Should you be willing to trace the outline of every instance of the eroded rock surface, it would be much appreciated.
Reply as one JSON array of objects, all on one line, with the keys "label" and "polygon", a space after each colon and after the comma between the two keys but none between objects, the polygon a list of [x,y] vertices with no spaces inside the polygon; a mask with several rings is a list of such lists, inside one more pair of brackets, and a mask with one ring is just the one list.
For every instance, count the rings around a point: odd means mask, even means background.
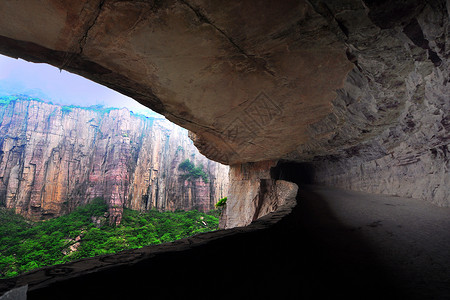
[{"label": "eroded rock surface", "polygon": [[[449,144],[450,140],[450,84],[449,69],[450,41],[449,2],[437,1],[426,2],[413,1],[402,7],[395,6],[396,1],[379,6],[367,0],[367,5],[351,11],[336,4],[330,8],[340,24],[346,28],[346,41],[349,45],[349,57],[356,66],[348,75],[343,89],[338,90],[338,97],[334,100],[332,117],[311,127],[314,132],[319,132],[331,126],[335,132],[327,141],[317,141],[303,151],[315,156],[311,160],[316,162],[316,178],[318,182],[364,191],[425,199],[441,206],[450,206]],[[402,15],[398,19],[390,18],[393,14]],[[364,11],[369,13],[363,19]],[[353,22],[357,17],[360,22]]]},{"label": "eroded rock surface", "polygon": [[192,131],[191,137],[201,152],[210,158],[228,164],[281,160],[300,162],[314,162],[320,182],[356,189],[424,198],[440,205],[448,205],[449,161],[448,155],[449,135],[449,20],[450,2],[442,0],[377,1],[367,0],[327,1],[272,1],[262,0],[240,1],[177,0],[157,1],[59,1],[45,0],[40,2],[7,0],[0,3],[0,53],[39,62],[46,62],[90,78],[130,96],[161,113],[174,122]]},{"label": "eroded rock surface", "polygon": [[230,168],[230,186],[228,194],[228,200],[226,205],[225,220],[220,224],[222,228],[230,228],[247,225],[263,216],[275,211],[286,202],[295,201],[298,189],[297,184],[283,180],[277,180],[273,179],[269,170],[277,164],[273,161],[266,161],[266,162],[232,165]]},{"label": "eroded rock surface", "polygon": [[[6,1],[0,4],[1,18],[0,22],[1,52],[35,61],[45,61],[57,66],[80,74],[127,94],[164,115],[172,121],[192,131],[197,135],[196,144],[210,158],[226,163],[277,159],[290,152],[310,139],[306,131],[307,126],[324,118],[331,112],[331,101],[336,98],[336,90],[343,86],[347,74],[354,66],[346,57],[346,47],[329,28],[327,21],[306,1],[235,1],[219,2],[197,1],[81,1],[74,4],[70,1],[60,2],[46,1],[37,5],[27,1]],[[30,21],[36,14],[39,19],[29,31]],[[298,119],[299,111],[304,115]]]},{"label": "eroded rock surface", "polygon": [[[162,118],[149,118],[131,113],[126,109],[101,110],[63,107],[33,100],[15,100],[6,105],[0,105],[0,204],[10,208],[15,208],[17,212],[34,219],[44,219],[60,215],[72,210],[77,206],[88,202],[97,197],[103,197],[109,206],[110,220],[119,223],[124,207],[140,210],[155,208],[160,210],[191,209],[209,211],[220,198],[226,196],[228,185],[228,167],[209,160],[199,153],[187,135],[187,131]],[[178,167],[184,159],[189,159],[197,166],[201,164],[208,177],[206,182],[201,178],[184,178]]]}]

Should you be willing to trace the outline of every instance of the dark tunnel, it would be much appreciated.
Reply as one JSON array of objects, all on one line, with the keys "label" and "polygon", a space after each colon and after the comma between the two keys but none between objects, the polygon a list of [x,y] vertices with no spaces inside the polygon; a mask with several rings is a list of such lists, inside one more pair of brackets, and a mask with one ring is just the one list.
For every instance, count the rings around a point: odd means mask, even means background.
[{"label": "dark tunnel", "polygon": [[309,163],[301,163],[284,161],[280,161],[276,166],[271,168],[271,178],[275,180],[283,180],[293,182],[300,186],[315,184],[314,183],[315,172],[313,164]]}]

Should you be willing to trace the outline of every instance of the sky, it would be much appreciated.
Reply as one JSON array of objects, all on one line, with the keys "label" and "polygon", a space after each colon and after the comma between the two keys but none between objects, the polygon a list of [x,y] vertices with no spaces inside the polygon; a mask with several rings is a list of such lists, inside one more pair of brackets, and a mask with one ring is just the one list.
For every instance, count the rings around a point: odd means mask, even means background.
[{"label": "sky", "polygon": [[66,71],[61,71],[57,68],[47,64],[39,63],[33,63],[0,55],[0,96],[19,94],[25,94],[42,100],[60,104],[68,105],[72,104],[82,106],[87,106],[100,104],[109,107],[115,107],[120,108],[125,107],[134,112],[150,116],[161,116],[131,98],[117,92],[78,75],[73,74]]}]

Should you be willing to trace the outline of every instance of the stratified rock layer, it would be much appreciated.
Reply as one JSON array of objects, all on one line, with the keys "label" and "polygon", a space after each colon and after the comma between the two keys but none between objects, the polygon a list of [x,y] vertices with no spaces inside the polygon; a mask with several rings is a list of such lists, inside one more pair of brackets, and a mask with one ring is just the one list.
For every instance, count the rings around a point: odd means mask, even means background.
[{"label": "stratified rock layer", "polygon": [[[186,209],[210,210],[221,197],[226,196],[228,180],[228,167],[209,160],[199,153],[188,136],[187,131],[164,119],[150,118],[136,115],[125,109],[112,109],[100,110],[63,107],[33,100],[17,100],[0,106],[0,204],[10,208],[15,208],[17,212],[34,219],[43,219],[59,215],[72,210],[77,206],[88,202],[96,197],[103,197],[109,205],[110,218],[111,222],[120,222],[123,207],[139,210],[158,209],[165,210]],[[202,164],[209,180],[205,183],[202,178],[186,180],[180,176],[182,172],[177,168],[184,159],[189,159],[197,165]]]}]

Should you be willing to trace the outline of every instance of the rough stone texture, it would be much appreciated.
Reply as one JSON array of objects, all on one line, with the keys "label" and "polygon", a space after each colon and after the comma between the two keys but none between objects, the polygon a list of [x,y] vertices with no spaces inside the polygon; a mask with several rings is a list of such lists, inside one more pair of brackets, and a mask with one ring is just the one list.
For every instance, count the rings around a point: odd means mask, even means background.
[{"label": "rough stone texture", "polygon": [[[109,205],[110,219],[120,222],[123,207],[141,210],[156,208],[161,210],[192,209],[207,211],[213,208],[215,203],[227,193],[228,181],[228,167],[209,160],[199,153],[187,135],[187,131],[162,118],[149,118],[133,114],[126,109],[115,109],[104,112],[79,108],[72,108],[66,111],[60,106],[32,100],[16,100],[0,107],[0,204],[10,208],[15,208],[17,212],[34,219],[45,219],[73,210],[76,206],[88,202],[96,197],[103,197]],[[194,180],[184,180],[178,167],[187,157],[197,165],[202,164],[209,178],[206,184],[201,178]]]},{"label": "rough stone texture", "polygon": [[24,285],[24,286],[19,287],[11,290],[6,293],[2,296],[1,295],[0,300],[27,300],[27,295],[28,285]]},{"label": "rough stone texture", "polygon": [[294,183],[282,180],[272,180],[269,169],[276,164],[273,161],[263,162],[233,165],[230,168],[230,186],[228,194],[228,199],[223,217],[224,221],[220,223],[221,228],[230,228],[247,225],[261,217],[275,211],[288,200],[295,199],[299,187]]},{"label": "rough stone texture", "polygon": [[[6,1],[0,3],[0,53],[36,61],[44,61],[87,77],[127,94],[164,115],[172,121],[196,133],[196,145],[210,158],[227,163],[278,159],[311,138],[306,133],[307,126],[326,117],[331,111],[331,102],[336,96],[336,89],[342,87],[347,74],[354,66],[347,58],[344,45],[330,29],[327,21],[306,1],[229,1],[225,2],[193,1],[80,1],[75,5],[70,1],[43,1],[38,6],[31,1]],[[300,111],[304,114],[304,118],[297,118]]]},{"label": "rough stone texture", "polygon": [[337,4],[331,6],[330,10],[346,33],[345,40],[348,45],[348,57],[356,66],[348,75],[343,88],[337,91],[338,96],[333,102],[333,114],[326,120],[313,125],[310,129],[317,134],[330,128],[334,131],[331,138],[302,147],[303,153],[310,153],[316,168],[316,178],[318,182],[359,190],[425,199],[441,206],[450,206],[449,144],[450,138],[450,86],[449,70],[450,40],[449,3],[437,1],[411,3],[402,8],[402,18],[393,19],[389,17],[398,9],[393,3],[379,6],[367,0],[366,6],[345,7]]},{"label": "rough stone texture", "polygon": [[449,2],[441,0],[422,1],[414,0],[375,1],[369,0],[321,1],[269,1],[265,0],[237,1],[186,0],[148,1],[57,1],[6,0],[0,3],[0,53],[39,62],[46,62],[90,78],[130,96],[161,113],[174,122],[192,131],[191,137],[202,153],[212,159],[229,164],[281,159],[300,162],[315,161],[319,181],[349,188],[424,198],[440,205],[448,205],[449,81]]},{"label": "rough stone texture", "polygon": [[371,161],[358,161],[353,164],[339,162],[332,164],[318,164],[322,169],[316,170],[316,182],[328,185],[337,186],[352,190],[356,190],[400,196],[418,198],[427,200],[439,206],[450,206],[450,177],[448,173],[450,166],[448,155],[450,151],[447,145],[429,149],[429,151],[415,154],[407,151],[408,147],[404,145],[405,147],[402,152],[394,154],[395,156],[393,161],[391,154]]}]

